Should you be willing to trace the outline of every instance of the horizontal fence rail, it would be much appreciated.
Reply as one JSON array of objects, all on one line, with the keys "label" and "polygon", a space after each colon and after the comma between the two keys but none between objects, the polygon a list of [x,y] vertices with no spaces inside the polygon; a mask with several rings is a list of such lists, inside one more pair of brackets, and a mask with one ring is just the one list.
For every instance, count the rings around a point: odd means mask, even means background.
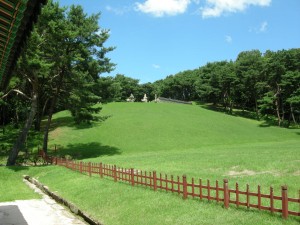
[{"label": "horizontal fence rail", "polygon": [[[289,215],[300,216],[300,198],[288,198],[288,186],[281,186],[281,196],[275,196],[273,187],[269,187],[269,194],[262,194],[260,184],[255,191],[251,191],[248,183],[245,190],[241,190],[237,182],[234,189],[230,189],[228,185],[228,180],[224,179],[222,183],[218,181],[212,182],[209,180],[204,181],[201,179],[195,180],[193,177],[189,183],[185,175],[175,177],[172,175],[170,176],[155,172],[157,171],[150,172],[139,170],[133,168],[129,169],[117,167],[116,165],[109,165],[101,163],[94,163],[68,160],[63,158],[52,157],[52,163],[77,171],[81,173],[85,173],[89,175],[96,174],[100,176],[100,178],[107,177],[111,177],[116,182],[120,181],[129,183],[133,186],[138,185],[149,187],[155,191],[159,189],[178,194],[183,196],[183,199],[187,199],[189,195],[191,198],[205,199],[223,203],[224,208],[229,208],[230,204],[236,205],[237,207],[242,206],[249,208],[255,208],[259,210],[265,210],[273,213],[277,212],[282,214],[282,218],[287,219]],[[289,210],[289,205],[294,204],[298,205],[299,211],[293,211]]]}]

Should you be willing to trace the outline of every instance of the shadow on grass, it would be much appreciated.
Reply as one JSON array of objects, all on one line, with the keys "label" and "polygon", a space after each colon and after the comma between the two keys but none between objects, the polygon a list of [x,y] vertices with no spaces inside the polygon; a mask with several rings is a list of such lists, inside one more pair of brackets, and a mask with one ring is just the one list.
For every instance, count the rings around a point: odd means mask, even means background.
[{"label": "shadow on grass", "polygon": [[78,160],[101,157],[102,156],[109,156],[121,154],[121,150],[115,147],[101,145],[101,143],[93,142],[91,143],[86,143],[70,144],[65,147],[58,149],[55,155],[59,157],[66,157],[64,158],[70,157],[71,159]]},{"label": "shadow on grass", "polygon": [[[91,128],[98,125],[106,120],[112,116],[99,116],[101,115],[94,116],[94,121],[89,122],[91,123],[86,123],[76,124],[74,120],[71,115],[69,116],[61,117],[53,119],[52,118],[51,124],[50,131],[52,131],[59,127],[70,127],[76,129],[86,129]],[[44,122],[43,126],[45,124],[45,120]]]},{"label": "shadow on grass", "polygon": [[[223,106],[217,105],[209,104],[198,102],[196,102],[196,105],[200,106],[201,108],[217,112],[221,112],[231,116],[238,117],[240,117],[254,120],[258,121],[262,121],[261,122],[258,126],[262,128],[271,127],[278,127],[278,123],[277,118],[263,117],[262,117],[259,119],[257,119],[257,116],[255,112],[250,112],[252,111],[234,109],[232,113],[231,114],[227,108],[226,110]],[[287,126],[287,122],[285,122],[282,126],[282,128],[291,129],[299,129],[300,127],[289,125],[291,126]]]},{"label": "shadow on grass", "polygon": [[[29,170],[32,166],[21,166],[15,165],[17,166],[7,166],[5,167],[16,172],[20,171]],[[46,165],[36,165],[32,167],[36,168],[41,167],[45,167],[49,165],[44,164]]]},{"label": "shadow on grass", "polygon": [[259,126],[260,127],[269,127],[274,126],[278,127],[278,123],[277,120],[276,120],[269,118],[264,118],[264,120],[262,122]]},{"label": "shadow on grass", "polygon": [[[3,158],[4,158],[8,156],[11,149],[17,139],[18,135],[19,135],[20,129],[15,129],[9,128],[11,129],[6,129],[6,131],[3,135],[3,133],[0,134],[0,162],[2,157]],[[39,145],[41,138],[41,133],[34,131],[30,131],[27,138],[25,143],[20,150],[20,155],[25,154],[26,152],[30,153],[34,152],[33,149],[37,147]]]},{"label": "shadow on grass", "polygon": [[0,156],[7,156],[10,149],[14,143],[17,137],[18,137],[19,131],[18,129],[6,129],[5,133],[3,134],[2,132],[0,135]]},{"label": "shadow on grass", "polygon": [[233,109],[235,110],[231,113],[230,114],[229,109],[225,109],[224,107],[219,105],[207,104],[199,102],[196,102],[196,105],[200,106],[202,108],[213,111],[220,112],[227,114],[231,116],[237,117],[241,117],[249,119],[257,120],[257,116],[255,112],[253,112],[245,110],[239,110]]}]

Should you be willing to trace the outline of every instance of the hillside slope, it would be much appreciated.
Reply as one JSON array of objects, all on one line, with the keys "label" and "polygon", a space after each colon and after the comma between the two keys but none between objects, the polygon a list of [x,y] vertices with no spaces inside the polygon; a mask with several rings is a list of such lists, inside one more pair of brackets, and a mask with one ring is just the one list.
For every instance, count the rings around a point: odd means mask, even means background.
[{"label": "hillside slope", "polygon": [[[71,125],[59,127],[57,131],[60,135],[55,137],[55,141],[64,144],[99,142],[104,145],[112,146],[120,149],[123,153],[147,151],[175,150],[184,150],[208,146],[245,144],[250,143],[281,142],[285,141],[298,140],[300,132],[296,130],[290,130],[273,127],[261,127],[261,122],[244,118],[234,117],[224,114],[207,110],[197,106],[169,104],[112,103],[103,106],[102,115],[109,116],[107,120],[86,129],[77,129]],[[57,118],[68,115],[65,111],[55,116]]]},{"label": "hillside slope", "polygon": [[299,187],[300,149],[300,130],[291,130],[274,127],[263,127],[259,121],[236,117],[204,109],[198,106],[172,104],[112,103],[103,106],[102,116],[108,116],[106,120],[96,123],[89,127],[76,127],[67,112],[61,112],[55,115],[53,123],[55,127],[50,136],[50,145],[59,144],[59,155],[70,155],[76,159],[114,164],[126,167],[132,167],[147,170],[156,170],[177,175],[185,173],[189,176],[217,179],[227,177],[234,181],[271,184],[280,186],[285,183],[291,184],[295,190]]}]

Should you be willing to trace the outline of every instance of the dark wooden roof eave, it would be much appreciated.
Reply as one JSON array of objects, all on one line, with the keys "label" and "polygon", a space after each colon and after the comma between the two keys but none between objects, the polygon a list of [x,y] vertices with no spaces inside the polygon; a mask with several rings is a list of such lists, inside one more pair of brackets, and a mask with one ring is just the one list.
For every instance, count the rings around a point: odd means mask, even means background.
[{"label": "dark wooden roof eave", "polygon": [[12,75],[13,70],[19,57],[23,47],[33,28],[33,24],[37,21],[38,15],[39,15],[41,11],[41,7],[46,4],[47,0],[28,0],[27,6],[24,12],[24,17],[23,17],[15,38],[13,46],[10,50],[10,51],[7,62],[0,66],[4,67],[4,71],[2,75],[0,82],[0,91],[2,91],[6,89],[10,79]]}]

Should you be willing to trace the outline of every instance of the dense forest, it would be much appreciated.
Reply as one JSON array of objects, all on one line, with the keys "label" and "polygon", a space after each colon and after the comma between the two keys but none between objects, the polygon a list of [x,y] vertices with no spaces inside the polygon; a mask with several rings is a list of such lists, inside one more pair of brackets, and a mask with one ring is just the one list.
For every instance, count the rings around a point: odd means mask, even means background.
[{"label": "dense forest", "polygon": [[33,124],[35,130],[41,131],[41,121],[44,117],[47,121],[44,129],[44,140],[43,149],[47,151],[48,134],[53,113],[62,110],[69,110],[76,123],[89,122],[94,119],[93,113],[99,112],[102,108],[94,108],[95,103],[100,102],[125,101],[132,93],[138,102],[147,94],[149,100],[154,100],[155,95],[179,100],[209,103],[224,109],[227,113],[232,113],[234,108],[254,112],[257,119],[264,117],[270,117],[277,118],[278,126],[288,127],[292,124],[298,125],[300,121],[300,49],[294,49],[275,51],[267,51],[263,54],[258,50],[245,51],[240,53],[235,61],[228,61],[212,62],[193,70],[183,71],[152,83],[140,84],[138,80],[119,74],[115,76],[102,77],[101,74],[113,71],[115,64],[105,55],[115,48],[103,46],[109,37],[109,30],[100,28],[98,22],[100,14],[88,16],[79,5],[68,8],[61,8],[57,2],[48,1],[21,55],[9,84],[0,94],[0,120],[5,133],[4,125],[11,124],[17,128],[23,126],[22,131],[12,150],[8,164],[13,164],[17,154]]},{"label": "dense forest", "polygon": [[297,124],[300,122],[300,49],[291,49],[289,50],[281,50],[276,52],[270,51],[262,53],[258,50],[245,51],[240,53],[235,61],[228,61],[212,62],[193,70],[183,71],[152,83],[140,84],[138,80],[120,75],[113,77],[103,77],[99,79],[100,90],[100,95],[103,101],[124,101],[132,92],[137,100],[142,99],[144,92],[153,100],[155,95],[175,99],[187,101],[196,101],[221,106],[231,114],[234,108],[255,112],[258,119],[263,116],[276,116],[279,126],[288,126],[292,123]]}]

